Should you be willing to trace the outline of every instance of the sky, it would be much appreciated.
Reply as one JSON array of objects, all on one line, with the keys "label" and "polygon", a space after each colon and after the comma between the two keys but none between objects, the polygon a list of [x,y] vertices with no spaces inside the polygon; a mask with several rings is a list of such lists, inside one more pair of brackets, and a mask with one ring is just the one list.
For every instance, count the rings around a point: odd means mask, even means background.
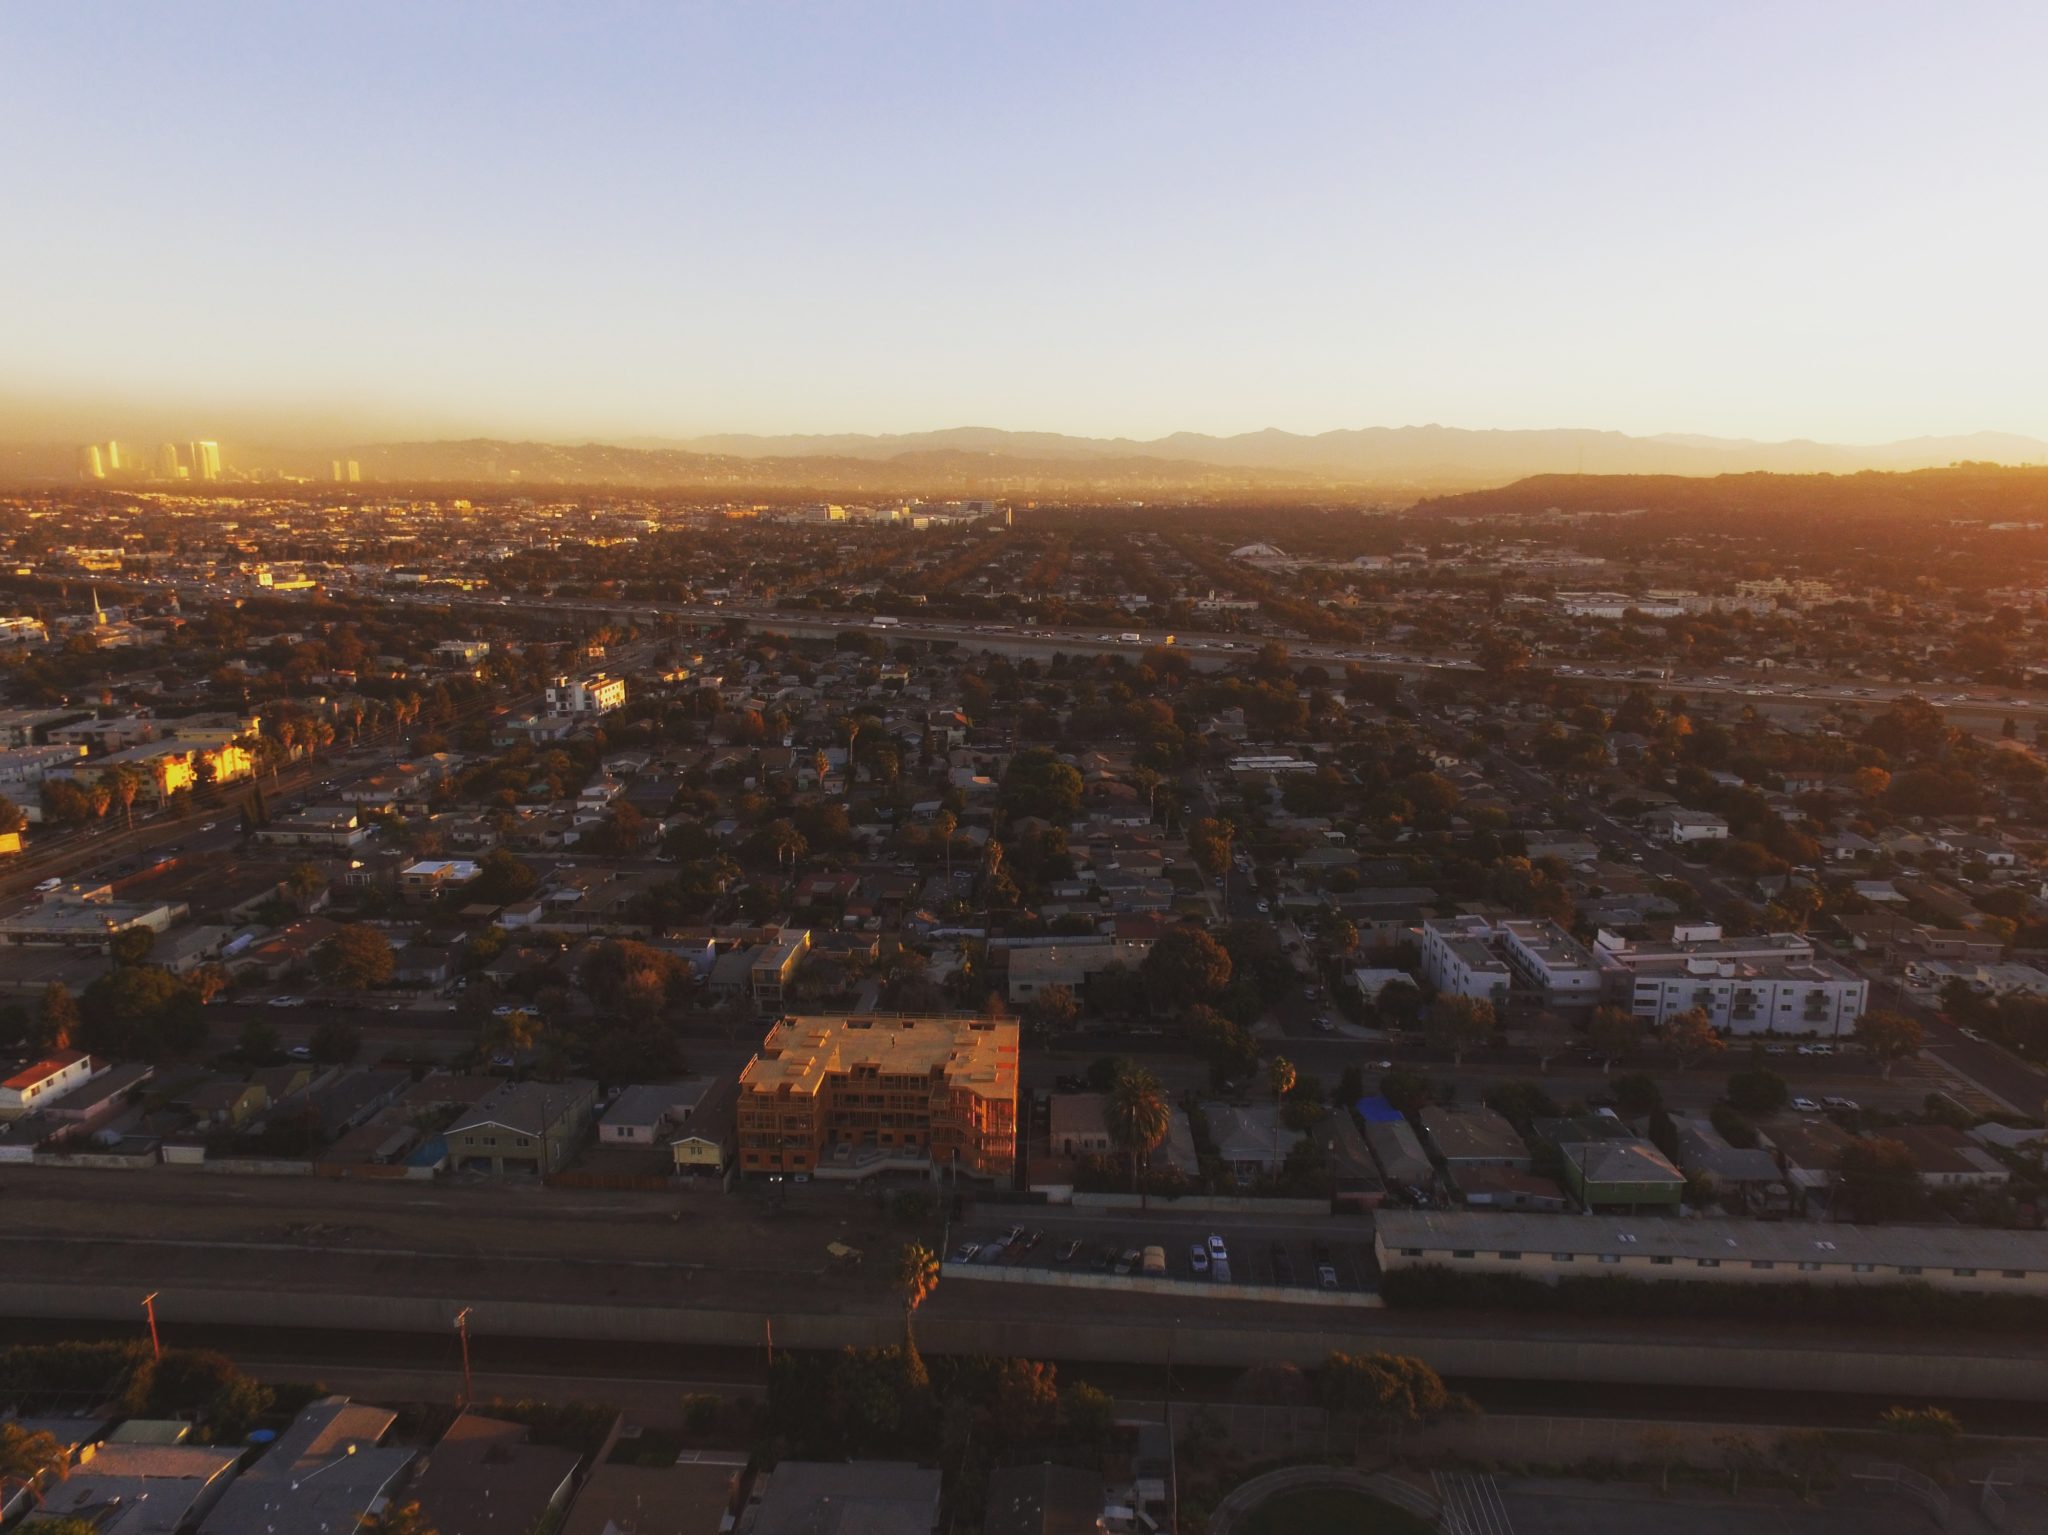
[{"label": "sky", "polygon": [[2048,304],[2041,301],[2048,187],[2048,8],[2035,3],[1286,3],[606,3],[113,4],[0,0],[0,429],[228,436],[245,431],[632,438],[734,431],[902,431],[970,424],[1115,436],[1389,425],[1568,426],[1858,442],[1986,429],[2048,436]]}]

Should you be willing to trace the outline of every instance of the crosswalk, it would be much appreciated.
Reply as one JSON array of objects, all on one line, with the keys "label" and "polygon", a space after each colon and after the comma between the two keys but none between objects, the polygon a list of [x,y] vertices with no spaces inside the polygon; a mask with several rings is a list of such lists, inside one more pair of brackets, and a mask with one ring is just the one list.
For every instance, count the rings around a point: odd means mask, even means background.
[{"label": "crosswalk", "polygon": [[1444,1535],[1514,1535],[1513,1522],[1493,1476],[1485,1473],[1434,1472],[1435,1488],[1444,1513],[1439,1527]]}]

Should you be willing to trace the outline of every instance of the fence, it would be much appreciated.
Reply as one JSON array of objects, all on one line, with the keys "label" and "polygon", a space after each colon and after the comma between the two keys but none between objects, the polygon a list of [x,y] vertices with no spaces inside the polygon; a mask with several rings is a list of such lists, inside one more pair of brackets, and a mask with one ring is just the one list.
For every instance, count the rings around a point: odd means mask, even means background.
[{"label": "fence", "polygon": [[1951,1526],[1952,1512],[1949,1496],[1928,1477],[1898,1463],[1872,1460],[1850,1467],[1849,1474],[1854,1481],[1891,1487],[1929,1513],[1940,1529],[1947,1530]]}]

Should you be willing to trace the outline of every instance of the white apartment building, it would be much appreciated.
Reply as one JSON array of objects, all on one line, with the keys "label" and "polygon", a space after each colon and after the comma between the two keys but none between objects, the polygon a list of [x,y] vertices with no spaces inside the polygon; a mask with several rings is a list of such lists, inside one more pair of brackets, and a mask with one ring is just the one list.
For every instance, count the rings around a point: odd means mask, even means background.
[{"label": "white apartment building", "polygon": [[1797,934],[1774,934],[1727,940],[1716,926],[1700,925],[1667,942],[1635,944],[1604,930],[1596,941],[1607,996],[1651,1027],[1659,1027],[1675,1015],[1698,1007],[1718,1030],[1738,1036],[1772,1034],[1835,1038],[1852,1034],[1868,1006],[1869,981],[1837,962],[1816,956],[1811,943]]},{"label": "white apartment building", "polygon": [[1506,1004],[1513,977],[1507,961],[1492,951],[1486,940],[1492,936],[1492,924],[1480,916],[1427,919],[1422,926],[1422,966],[1424,977],[1441,993],[1489,1001],[1498,1008]]},{"label": "white apartment building", "polygon": [[1552,1005],[1591,1004],[1599,999],[1603,983],[1599,962],[1591,952],[1554,922],[1547,919],[1513,919],[1501,922],[1496,929],[1499,948],[1525,981],[1544,992],[1545,1000]]},{"label": "white apartment building", "polygon": [[559,715],[603,714],[622,707],[626,700],[625,680],[600,672],[581,677],[557,676],[545,690],[548,713]]},{"label": "white apartment building", "polygon": [[1546,1005],[1590,1005],[1599,999],[1604,984],[1599,959],[1555,923],[1546,919],[1507,919],[1496,922],[1481,915],[1426,919],[1422,931],[1422,973],[1441,992],[1493,1001],[1496,1006],[1504,1005],[1512,988],[1540,992]]}]

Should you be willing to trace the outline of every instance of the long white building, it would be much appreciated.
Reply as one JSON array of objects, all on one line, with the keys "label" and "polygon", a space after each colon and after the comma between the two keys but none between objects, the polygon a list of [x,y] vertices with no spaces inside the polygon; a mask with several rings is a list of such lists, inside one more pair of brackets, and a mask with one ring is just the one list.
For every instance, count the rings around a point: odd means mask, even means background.
[{"label": "long white building", "polygon": [[1634,943],[1604,930],[1596,943],[1607,997],[1653,1028],[1675,1015],[1699,1007],[1718,1030],[1735,1035],[1779,1034],[1832,1038],[1851,1035],[1868,1007],[1869,981],[1835,961],[1817,956],[1811,943],[1799,934],[1784,933],[1727,939],[1716,926],[1677,929],[1671,941]]}]

